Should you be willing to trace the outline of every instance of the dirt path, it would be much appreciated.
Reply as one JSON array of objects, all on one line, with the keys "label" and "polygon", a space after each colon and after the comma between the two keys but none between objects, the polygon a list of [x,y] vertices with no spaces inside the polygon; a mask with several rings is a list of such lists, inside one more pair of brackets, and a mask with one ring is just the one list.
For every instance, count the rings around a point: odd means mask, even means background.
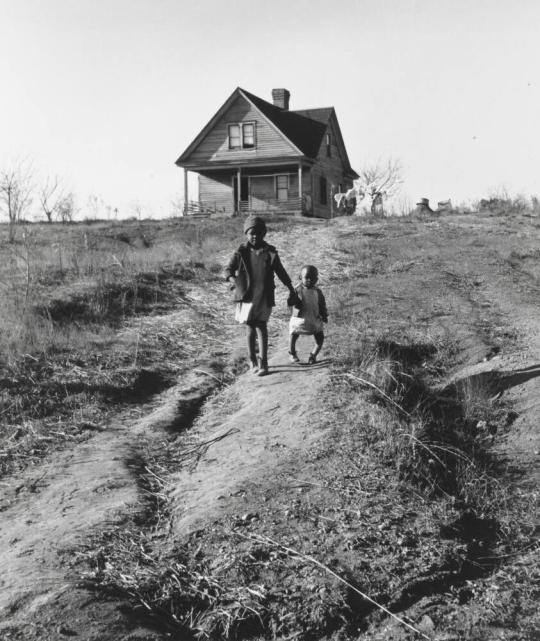
[{"label": "dirt path", "polygon": [[[38,626],[27,624],[50,610],[62,629],[62,620],[75,620],[69,604],[74,585],[67,561],[71,553],[92,533],[122,524],[128,515],[141,510],[143,502],[134,469],[129,464],[139,438],[164,438],[167,428],[183,429],[189,427],[201,401],[215,385],[215,375],[196,369],[174,387],[134,413],[119,416],[88,441],[67,451],[54,454],[42,463],[3,483],[0,505],[2,520],[0,532],[0,633],[11,634],[21,626],[25,639],[45,639],[48,633]],[[239,410],[224,418],[219,409],[206,413],[195,434],[203,441],[219,442],[219,449],[210,445],[200,447],[196,469],[183,471],[171,479],[175,531],[183,535],[223,510],[241,509],[242,500],[238,492],[244,484],[275,472],[281,462],[299,448],[308,448],[316,436],[310,428],[310,420],[317,411],[317,395],[327,382],[328,361],[308,367],[288,363],[283,309],[271,328],[273,343],[281,343],[269,362],[270,374],[265,378],[244,374],[229,391],[240,399]],[[302,239],[301,244],[306,254],[323,227],[316,224]],[[104,631],[84,630],[84,617],[77,632],[83,638],[103,638]],[[62,602],[65,613],[60,616],[57,601]],[[145,328],[151,332],[152,322]],[[243,332],[238,326],[237,337]]]},{"label": "dirt path", "polygon": [[258,377],[248,373],[239,378],[234,391],[240,396],[240,408],[225,418],[220,409],[208,412],[197,430],[201,443],[208,443],[207,447],[203,445],[195,469],[182,471],[171,478],[174,522],[174,531],[182,537],[225,513],[242,512],[245,508],[245,485],[251,483],[264,484],[264,478],[278,474],[281,463],[302,449],[306,451],[321,435],[321,431],[314,431],[315,417],[320,410],[317,401],[318,396],[328,383],[328,360],[310,366],[287,363],[287,349],[283,347],[269,360],[270,372],[267,377]]},{"label": "dirt path", "polygon": [[0,507],[2,518],[0,533],[0,629],[22,623],[37,609],[73,588],[73,581],[69,579],[64,556],[69,553],[97,528],[110,527],[123,522],[127,514],[139,510],[141,498],[134,471],[129,465],[138,439],[158,434],[181,419],[181,407],[189,408],[212,389],[211,378],[202,371],[193,372],[178,385],[155,399],[152,408],[146,407],[142,418],[136,418],[133,412],[119,416],[88,442],[52,456],[47,461],[4,483]]},{"label": "dirt path", "polygon": [[[54,456],[44,464],[28,471],[5,489],[2,502],[2,526],[0,530],[0,631],[23,627],[44,609],[58,609],[55,603],[75,588],[64,558],[92,532],[122,524],[127,515],[141,509],[141,498],[134,472],[127,463],[133,453],[132,445],[139,438],[163,433],[162,429],[178,424],[178,410],[200,396],[209,378],[200,372],[158,398],[154,411],[138,420],[125,416],[86,443]],[[270,374],[263,378],[248,373],[241,376],[229,392],[242,398],[238,410],[224,418],[219,407],[205,414],[194,435],[201,441],[196,468],[184,470],[170,479],[174,532],[183,537],[224,512],[243,511],[245,486],[278,472],[281,462],[308,448],[322,433],[312,431],[312,420],[317,411],[317,396],[328,381],[328,360],[312,366],[288,364],[286,350],[283,346],[270,360]],[[65,617],[72,623],[64,628],[71,631],[78,618],[68,608],[59,622]],[[76,626],[74,630],[83,638],[94,639],[94,631]],[[39,630],[35,638],[27,628],[26,638],[48,639]]]},{"label": "dirt path", "polygon": [[[4,637],[29,641],[57,639],[42,630],[24,627],[47,612],[61,623],[74,620],[69,605],[72,586],[65,558],[92,533],[109,526],[121,525],[127,516],[141,509],[141,495],[135,472],[129,465],[138,438],[163,438],[170,426],[189,428],[202,399],[215,384],[211,375],[195,371],[139,411],[143,416],[122,415],[88,441],[59,454],[3,484],[0,505],[0,634],[24,628],[23,636]],[[227,514],[249,519],[258,506],[249,500],[249,489],[253,484],[273,486],[270,481],[313,446],[325,433],[314,429],[320,409],[318,399],[329,382],[330,362],[324,349],[321,362],[313,366],[290,364],[286,352],[286,310],[277,309],[272,320],[272,345],[269,376],[260,377],[244,374],[222,394],[226,402],[210,404],[197,420],[191,433],[193,441],[193,465],[183,468],[167,479],[173,539],[181,539]],[[519,353],[486,359],[460,376],[493,370],[513,372],[540,363],[540,314],[513,286],[512,274],[504,269],[496,280],[485,279],[473,294],[440,292],[449,279],[436,269],[452,263],[458,291],[464,278],[487,268],[482,258],[475,264],[473,252],[466,253],[466,263],[445,254],[442,240],[438,266],[431,262],[429,273],[424,277],[422,240],[385,239],[396,270],[384,266],[380,274],[359,274],[357,265],[343,261],[343,253],[334,247],[336,236],[359,235],[358,220],[336,220],[331,231],[325,223],[309,225],[295,237],[276,234],[270,239],[290,261],[285,261],[292,277],[309,256],[324,274],[333,274],[332,287],[349,278],[365,278],[360,300],[366,313],[376,314],[382,328],[399,319],[407,324],[407,314],[426,308],[426,325],[459,333],[470,361],[482,360],[485,346],[477,336],[483,310],[496,305],[506,325],[516,325],[528,343]],[[513,394],[520,415],[513,432],[503,446],[513,451],[514,455],[534,467],[539,445],[538,431],[531,428],[540,417],[534,378],[516,385]],[[87,628],[95,613],[91,613],[88,620],[66,627],[85,640],[129,639],[106,626]],[[306,343],[299,346],[305,361]],[[58,603],[69,604],[62,614]]]}]

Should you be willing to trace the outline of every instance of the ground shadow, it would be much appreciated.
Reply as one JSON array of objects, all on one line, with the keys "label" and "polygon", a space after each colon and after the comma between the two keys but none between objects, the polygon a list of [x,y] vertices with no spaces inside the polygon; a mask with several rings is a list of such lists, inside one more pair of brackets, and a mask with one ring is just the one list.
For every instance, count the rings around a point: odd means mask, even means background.
[{"label": "ground shadow", "polygon": [[505,391],[511,388],[525,383],[532,379],[540,376],[540,365],[535,365],[512,371],[491,371],[474,374],[452,382],[446,389],[461,392],[467,387],[473,386],[484,389],[494,396],[500,395]]},{"label": "ground shadow", "polygon": [[313,364],[308,364],[307,362],[291,363],[279,363],[271,364],[270,367],[269,373],[289,372],[298,373],[304,373],[307,371],[319,370],[325,368],[331,363],[331,359],[323,359]]}]

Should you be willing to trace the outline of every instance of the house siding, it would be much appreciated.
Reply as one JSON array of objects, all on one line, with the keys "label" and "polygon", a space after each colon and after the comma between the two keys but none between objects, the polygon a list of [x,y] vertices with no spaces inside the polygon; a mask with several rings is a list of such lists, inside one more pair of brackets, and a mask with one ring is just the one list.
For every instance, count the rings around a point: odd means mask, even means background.
[{"label": "house siding", "polygon": [[[234,162],[256,160],[262,160],[277,157],[298,156],[299,154],[283,135],[276,131],[253,105],[242,96],[238,96],[212,129],[191,153],[189,157],[189,163],[201,163],[210,161],[223,162]],[[228,124],[255,122],[256,149],[244,150],[228,150]]]},{"label": "house siding", "polygon": [[219,214],[228,215],[234,215],[234,210],[232,176],[231,171],[225,171],[221,172],[213,172],[211,175],[199,174],[199,198],[204,207]]},{"label": "house siding", "polygon": [[[331,137],[331,157],[327,156],[326,134],[324,137],[317,156],[316,162],[312,169],[313,179],[313,216],[324,218],[329,218],[336,215],[336,206],[333,196],[339,189],[340,182],[344,190],[352,186],[352,181],[344,176],[347,168],[341,156],[340,149],[337,144],[337,134],[333,116],[329,121],[328,130]],[[327,182],[327,201],[325,205],[321,203],[321,198],[320,177],[324,177]]]},{"label": "house siding", "polygon": [[298,175],[285,170],[276,169],[274,175],[264,176],[254,176],[250,177],[250,191],[249,208],[254,211],[282,211],[287,208],[287,204],[284,202],[277,201],[276,186],[276,175],[287,175],[289,179],[288,199],[298,199]]}]

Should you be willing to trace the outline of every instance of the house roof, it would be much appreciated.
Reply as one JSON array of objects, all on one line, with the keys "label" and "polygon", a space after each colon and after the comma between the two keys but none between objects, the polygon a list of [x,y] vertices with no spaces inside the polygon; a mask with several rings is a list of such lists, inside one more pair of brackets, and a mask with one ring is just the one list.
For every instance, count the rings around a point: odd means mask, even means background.
[{"label": "house roof", "polygon": [[300,153],[309,158],[316,158],[320,148],[330,120],[333,116],[339,134],[343,158],[351,174],[357,177],[356,172],[351,168],[333,106],[329,107],[300,110],[285,110],[243,89],[238,87],[227,100],[175,163],[180,164],[184,162],[202,139],[212,128],[235,98],[239,94],[253,104],[290,142]]},{"label": "house roof", "polygon": [[325,107],[323,108],[319,108],[300,110],[294,110],[294,114],[295,113],[300,115],[322,123],[326,125],[335,108],[331,107]]},{"label": "house roof", "polygon": [[[329,118],[333,111],[333,107],[317,110],[305,110],[301,112],[284,110],[252,94],[244,89],[239,90],[306,156],[312,158],[316,158],[326,130]],[[326,112],[326,120],[306,115],[311,111]]]}]

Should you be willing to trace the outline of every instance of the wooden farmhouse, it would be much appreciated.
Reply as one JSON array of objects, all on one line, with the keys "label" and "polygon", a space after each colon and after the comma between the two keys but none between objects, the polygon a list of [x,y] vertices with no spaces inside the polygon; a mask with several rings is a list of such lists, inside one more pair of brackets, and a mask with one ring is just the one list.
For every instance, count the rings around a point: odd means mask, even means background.
[{"label": "wooden farmhouse", "polygon": [[[268,102],[242,89],[237,87],[175,163],[184,169],[184,215],[198,213],[228,215],[255,213],[284,213],[329,218],[338,213],[332,194],[346,191],[358,175],[351,167],[335,112],[333,107],[300,110],[289,110],[290,93],[285,89],[274,89],[272,93],[273,103]],[[197,172],[199,181],[198,200],[190,200],[188,190],[188,171]]]}]

